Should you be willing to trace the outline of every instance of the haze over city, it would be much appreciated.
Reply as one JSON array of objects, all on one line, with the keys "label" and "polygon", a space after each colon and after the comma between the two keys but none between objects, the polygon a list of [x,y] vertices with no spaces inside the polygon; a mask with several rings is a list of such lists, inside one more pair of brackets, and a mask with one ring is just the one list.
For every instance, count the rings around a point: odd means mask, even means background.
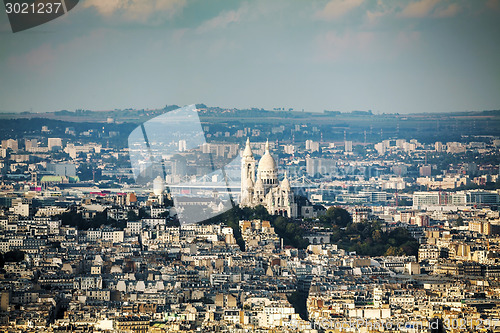
[{"label": "haze over city", "polygon": [[40,112],[82,109],[105,110],[132,108],[159,108],[168,103],[181,105],[203,103],[212,106],[247,108],[254,107],[270,109],[280,107],[317,112],[325,110],[371,110],[375,113],[441,112],[497,109],[500,104],[500,77],[498,32],[500,28],[500,6],[498,0],[478,1],[446,1],[442,0],[392,1],[335,0],[329,1],[198,1],[173,0],[131,1],[126,2],[85,0],[63,17],[34,28],[13,34],[5,14],[0,14],[0,110],[4,112]]}]

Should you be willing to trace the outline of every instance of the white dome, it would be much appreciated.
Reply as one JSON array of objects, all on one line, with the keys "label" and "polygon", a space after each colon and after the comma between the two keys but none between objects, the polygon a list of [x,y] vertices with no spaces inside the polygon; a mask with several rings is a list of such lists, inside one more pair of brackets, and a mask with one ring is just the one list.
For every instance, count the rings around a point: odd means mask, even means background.
[{"label": "white dome", "polygon": [[258,169],[259,174],[264,175],[262,174],[270,172],[275,173],[277,169],[275,160],[274,159],[271,155],[269,151],[269,144],[270,143],[266,142],[265,154],[262,157],[259,162]]},{"label": "white dome", "polygon": [[273,157],[268,153],[265,153],[267,154],[263,155],[260,161],[258,166],[258,170],[259,172],[266,171],[272,171],[276,170],[276,163]]}]

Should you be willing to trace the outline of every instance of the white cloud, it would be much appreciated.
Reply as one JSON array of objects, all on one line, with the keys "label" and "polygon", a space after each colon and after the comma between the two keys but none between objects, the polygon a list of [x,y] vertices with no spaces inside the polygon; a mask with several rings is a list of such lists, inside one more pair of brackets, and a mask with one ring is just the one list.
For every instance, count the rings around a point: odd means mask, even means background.
[{"label": "white cloud", "polygon": [[316,43],[315,60],[322,62],[360,62],[383,63],[391,62],[398,58],[405,57],[410,53],[421,48],[421,32],[410,30],[412,31],[348,31],[344,33],[340,33],[336,31],[329,31],[318,36],[315,41]]},{"label": "white cloud", "polygon": [[456,3],[452,3],[454,4],[451,4],[445,8],[438,10],[435,12],[435,16],[439,18],[452,17],[459,13],[461,9]]},{"label": "white cloud", "polygon": [[401,17],[417,18],[421,18],[426,16],[430,14],[439,2],[441,0],[421,0],[419,1],[413,2],[406,6],[401,13]]},{"label": "white cloud", "polygon": [[49,74],[54,72],[64,62],[72,59],[72,55],[77,54],[93,53],[93,49],[88,47],[90,45],[99,48],[105,43],[107,30],[95,30],[87,35],[78,37],[66,42],[60,44],[48,43],[44,43],[37,47],[31,49],[25,53],[12,55],[6,60],[10,67],[20,69],[26,72],[33,73]]},{"label": "white cloud", "polygon": [[490,9],[497,10],[499,10],[500,8],[500,1],[498,0],[488,0],[486,3],[486,7]]},{"label": "white cloud", "polygon": [[100,14],[106,17],[110,17],[116,15],[125,20],[146,23],[150,21],[153,15],[160,13],[165,17],[168,18],[186,5],[186,0],[86,0],[83,4],[83,8],[95,8],[98,12]]},{"label": "white cloud", "polygon": [[377,24],[382,21],[383,17],[392,16],[397,8],[397,4],[391,2],[387,2],[380,0],[378,0],[375,6],[370,10],[366,10],[366,22],[368,26],[372,26]]},{"label": "white cloud", "polygon": [[105,16],[109,16],[122,7],[123,3],[118,0],[109,0],[105,1],[93,0],[88,0],[83,3],[83,7],[86,8],[95,7],[95,8],[100,14]]},{"label": "white cloud", "polygon": [[47,44],[42,44],[42,45],[29,51],[25,54],[13,56],[8,59],[9,66],[16,68],[21,68],[26,69],[26,68],[43,73],[47,73],[52,71],[57,58],[57,52],[51,45]]},{"label": "white cloud", "polygon": [[367,11],[366,16],[367,20],[369,24],[373,24],[377,23],[380,19],[386,15],[387,15],[387,13],[382,11]]},{"label": "white cloud", "polygon": [[330,31],[318,37],[317,42],[319,55],[318,56],[319,60],[326,60],[335,61],[345,59],[350,59],[353,57],[363,57],[367,56],[372,52],[368,51],[374,46],[375,38],[375,33],[367,31],[355,32],[348,32],[344,34],[340,34],[335,31]]},{"label": "white cloud", "polygon": [[412,47],[416,45],[421,39],[421,33],[417,31],[400,31],[397,35],[395,40],[395,44],[398,50],[399,49],[407,49]]},{"label": "white cloud", "polygon": [[216,29],[220,29],[225,28],[230,24],[240,22],[248,12],[248,6],[245,2],[241,7],[236,10],[226,11],[222,12],[217,16],[211,19],[206,21],[199,26],[197,30],[199,33],[208,31]]},{"label": "white cloud", "polygon": [[320,11],[316,13],[317,18],[328,20],[340,18],[352,10],[360,6],[365,0],[332,0],[327,3],[325,7]]}]

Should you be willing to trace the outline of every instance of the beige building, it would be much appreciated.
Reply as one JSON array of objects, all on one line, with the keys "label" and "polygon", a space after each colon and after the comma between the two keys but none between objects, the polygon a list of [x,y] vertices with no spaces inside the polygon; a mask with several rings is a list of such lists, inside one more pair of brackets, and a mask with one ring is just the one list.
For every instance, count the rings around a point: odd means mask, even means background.
[{"label": "beige building", "polygon": [[470,221],[468,227],[469,225],[469,231],[478,233],[490,236],[492,233],[491,223],[490,223],[486,221]]}]

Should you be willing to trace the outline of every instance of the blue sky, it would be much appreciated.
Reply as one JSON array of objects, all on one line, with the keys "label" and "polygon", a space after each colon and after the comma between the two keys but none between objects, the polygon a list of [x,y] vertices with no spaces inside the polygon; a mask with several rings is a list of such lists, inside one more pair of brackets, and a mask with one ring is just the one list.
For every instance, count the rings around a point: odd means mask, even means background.
[{"label": "blue sky", "polygon": [[19,112],[31,109],[35,112],[82,109],[105,110],[120,108],[155,108],[170,104],[182,105],[204,103],[211,106],[272,108],[283,107],[316,112],[326,110],[371,110],[382,113],[440,112],[494,109],[500,109],[500,0],[334,0],[316,1],[294,0],[256,0],[252,1],[218,0],[81,0],[77,7],[64,16],[41,26],[12,34],[5,12],[0,14],[0,110]]}]

